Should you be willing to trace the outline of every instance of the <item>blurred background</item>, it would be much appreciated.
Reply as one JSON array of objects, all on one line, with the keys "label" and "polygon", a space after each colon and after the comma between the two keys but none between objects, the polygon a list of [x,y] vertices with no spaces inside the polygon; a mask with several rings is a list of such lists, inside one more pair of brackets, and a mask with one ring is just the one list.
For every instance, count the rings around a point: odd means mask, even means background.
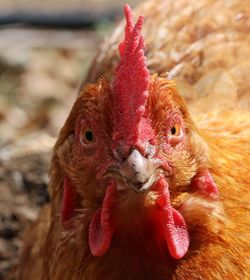
[{"label": "blurred background", "polygon": [[0,0],[0,279],[15,279],[10,276],[14,272],[18,257],[23,231],[27,224],[35,220],[41,206],[49,200],[47,192],[48,170],[52,148],[59,130],[63,124],[75,99],[81,82],[84,78],[96,54],[98,47],[106,36],[111,33],[122,14],[122,8],[125,3],[135,6],[139,1],[105,0],[60,0],[41,1],[35,0]]}]

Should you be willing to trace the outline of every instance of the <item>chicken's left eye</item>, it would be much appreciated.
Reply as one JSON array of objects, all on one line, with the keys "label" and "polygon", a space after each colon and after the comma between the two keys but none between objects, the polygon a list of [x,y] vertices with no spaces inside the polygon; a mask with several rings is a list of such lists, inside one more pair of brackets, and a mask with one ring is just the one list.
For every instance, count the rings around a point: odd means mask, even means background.
[{"label": "chicken's left eye", "polygon": [[82,133],[81,142],[85,144],[89,144],[94,142],[95,138],[94,140],[94,135],[92,131],[88,129],[86,131],[85,129]]},{"label": "chicken's left eye", "polygon": [[93,139],[93,135],[92,131],[86,131],[85,133],[85,137],[87,141],[91,142]]}]

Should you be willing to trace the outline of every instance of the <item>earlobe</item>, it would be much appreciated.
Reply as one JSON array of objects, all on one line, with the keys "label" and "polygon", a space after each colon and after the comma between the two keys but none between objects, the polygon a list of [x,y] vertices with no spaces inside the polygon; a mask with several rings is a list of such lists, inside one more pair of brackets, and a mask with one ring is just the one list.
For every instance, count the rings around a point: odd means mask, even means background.
[{"label": "earlobe", "polygon": [[69,177],[66,176],[64,179],[63,190],[63,198],[61,212],[61,220],[63,225],[66,226],[68,222],[73,215],[76,203],[76,193],[74,187],[71,182],[69,178]]},{"label": "earlobe", "polygon": [[219,197],[219,192],[216,184],[210,172],[207,167],[201,167],[203,168],[199,168],[197,173],[196,174],[193,178],[190,185],[192,191],[198,192],[213,199],[218,199]]},{"label": "earlobe", "polygon": [[198,192],[213,199],[218,199],[219,194],[217,186],[207,166],[209,158],[208,146],[206,142],[196,131],[193,131],[189,134],[191,135],[190,140],[191,144],[194,148],[194,154],[199,167],[196,174],[192,179],[190,186],[191,190]]}]

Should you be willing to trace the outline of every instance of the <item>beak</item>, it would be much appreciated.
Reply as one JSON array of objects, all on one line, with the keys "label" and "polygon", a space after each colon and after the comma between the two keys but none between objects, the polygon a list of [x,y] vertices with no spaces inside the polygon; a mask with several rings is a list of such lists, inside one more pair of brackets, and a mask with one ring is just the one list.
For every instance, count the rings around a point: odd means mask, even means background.
[{"label": "beak", "polygon": [[161,168],[162,164],[160,160],[151,158],[151,157],[147,158],[142,155],[137,149],[133,149],[129,156],[121,163],[115,167],[113,166],[109,168],[108,173],[113,173],[114,177],[118,178],[122,181],[129,187],[131,187],[134,191],[139,192],[145,192],[150,188],[163,172]]}]

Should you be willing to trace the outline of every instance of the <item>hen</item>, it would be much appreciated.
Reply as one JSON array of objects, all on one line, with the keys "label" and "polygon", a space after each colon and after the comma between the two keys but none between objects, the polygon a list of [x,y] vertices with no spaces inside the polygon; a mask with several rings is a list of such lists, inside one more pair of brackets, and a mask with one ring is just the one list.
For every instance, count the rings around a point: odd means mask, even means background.
[{"label": "hen", "polygon": [[246,279],[249,275],[249,202],[250,166],[249,161],[250,113],[246,112],[240,116],[231,112],[221,113],[224,119],[201,117],[200,121],[202,129],[198,129],[192,120],[184,101],[171,80],[155,75],[150,76],[143,50],[144,42],[141,32],[143,17],[139,17],[137,24],[133,24],[130,7],[125,6],[126,23],[125,40],[119,45],[120,61],[115,71],[113,82],[108,82],[102,77],[94,84],[86,85],[79,95],[60,134],[54,149],[50,177],[51,206],[47,206],[41,214],[40,219],[32,230],[26,233],[26,239],[21,259],[19,279],[72,279],[96,280],[101,279],[181,279]]}]

